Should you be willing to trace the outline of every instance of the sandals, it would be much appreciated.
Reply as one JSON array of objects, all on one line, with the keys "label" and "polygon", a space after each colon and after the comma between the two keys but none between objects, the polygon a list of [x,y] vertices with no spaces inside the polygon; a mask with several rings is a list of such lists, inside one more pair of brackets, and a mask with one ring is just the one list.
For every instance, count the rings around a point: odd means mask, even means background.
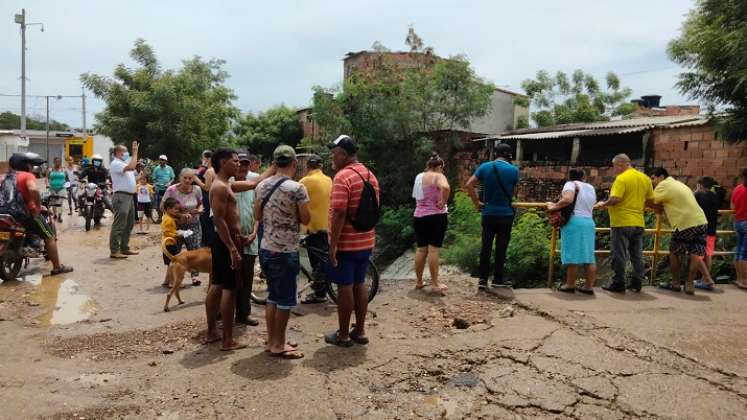
[{"label": "sandals", "polygon": [[352,328],[349,334],[350,339],[356,343],[361,345],[365,345],[369,344],[369,340],[368,337],[364,336],[358,336],[357,332],[356,332],[355,328]]},{"label": "sandals", "polygon": [[593,289],[593,288],[588,289],[582,288],[577,288],[576,290],[581,293],[589,295],[594,295],[595,293]]},{"label": "sandals", "polygon": [[201,281],[199,279],[193,278],[192,279],[192,285],[195,286],[199,286],[201,285]]},{"label": "sandals", "polygon": [[564,285],[564,286],[559,287],[556,289],[560,292],[573,294],[574,292],[575,294],[576,288],[574,287],[568,287]]},{"label": "sandals", "polygon": [[270,352],[270,356],[279,358],[287,360],[295,360],[303,358],[304,354],[296,349],[289,350],[283,351],[278,353]]},{"label": "sandals", "polygon": [[694,283],[694,288],[695,288],[708,291],[712,291],[716,288],[714,288],[714,283],[708,283],[702,280],[696,280]]},{"label": "sandals", "polygon": [[334,331],[325,335],[324,339],[326,343],[345,348],[353,347],[353,340],[351,339],[345,340],[341,340],[339,336],[338,331]]},{"label": "sandals", "polygon": [[68,266],[62,265],[61,265],[56,269],[51,270],[51,271],[50,275],[53,276],[61,274],[73,272],[73,268]]}]

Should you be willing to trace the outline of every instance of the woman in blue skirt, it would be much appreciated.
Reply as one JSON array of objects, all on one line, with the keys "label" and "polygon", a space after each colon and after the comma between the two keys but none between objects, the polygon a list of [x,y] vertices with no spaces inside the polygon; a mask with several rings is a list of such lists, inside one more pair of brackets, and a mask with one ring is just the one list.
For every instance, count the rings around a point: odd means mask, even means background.
[{"label": "woman in blue skirt", "polygon": [[[583,169],[573,169],[569,170],[569,180],[564,185],[560,200],[555,203],[548,203],[548,210],[557,210],[575,204],[574,210],[567,224],[560,229],[561,240],[561,262],[566,268],[566,284],[558,289],[560,292],[573,293],[577,290],[586,294],[592,294],[596,276],[595,243],[595,225],[592,215],[593,209],[596,202],[596,192],[593,186],[583,181],[585,177]],[[580,266],[585,266],[586,270],[585,286],[581,288],[575,288]]]}]

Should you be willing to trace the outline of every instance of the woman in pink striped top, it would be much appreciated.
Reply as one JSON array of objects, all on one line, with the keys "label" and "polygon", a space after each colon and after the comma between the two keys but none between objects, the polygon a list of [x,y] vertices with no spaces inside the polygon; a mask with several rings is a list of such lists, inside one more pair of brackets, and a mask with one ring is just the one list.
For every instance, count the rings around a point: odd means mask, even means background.
[{"label": "woman in pink striped top", "polygon": [[416,178],[412,196],[416,199],[416,208],[414,214],[414,227],[417,245],[417,249],[415,261],[415,269],[417,280],[416,289],[424,288],[423,276],[426,260],[427,260],[431,277],[432,290],[443,295],[448,288],[444,285],[439,284],[439,250],[442,246],[448,222],[447,216],[448,212],[446,204],[450,194],[450,187],[447,179],[444,174],[444,161],[434,151],[427,163],[425,172],[420,174]]}]

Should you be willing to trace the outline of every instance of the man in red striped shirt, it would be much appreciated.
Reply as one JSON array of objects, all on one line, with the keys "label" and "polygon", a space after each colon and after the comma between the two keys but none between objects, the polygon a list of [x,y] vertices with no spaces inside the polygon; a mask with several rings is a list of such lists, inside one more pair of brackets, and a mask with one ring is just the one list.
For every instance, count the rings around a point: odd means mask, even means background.
[{"label": "man in red striped shirt", "polygon": [[[357,214],[365,179],[374,187],[378,199],[380,194],[378,181],[372,172],[357,160],[357,145],[354,139],[346,135],[342,135],[329,145],[334,167],[337,171],[334,178],[331,196],[329,226],[330,238],[328,277],[338,285],[338,306],[339,329],[326,335],[325,342],[343,347],[351,347],[354,341],[360,344],[368,344],[368,339],[365,332],[365,320],[368,302],[368,291],[365,285],[365,277],[372,251],[375,245],[375,229],[359,233],[353,226],[350,219]],[[354,329],[350,331],[350,316],[355,309],[356,324]]]}]

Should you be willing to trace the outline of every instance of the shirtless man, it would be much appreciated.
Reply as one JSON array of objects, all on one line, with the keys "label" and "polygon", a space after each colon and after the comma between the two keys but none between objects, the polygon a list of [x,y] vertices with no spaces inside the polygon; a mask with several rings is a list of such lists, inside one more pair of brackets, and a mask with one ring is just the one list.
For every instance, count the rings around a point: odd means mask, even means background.
[{"label": "shirtless man", "polygon": [[[212,283],[206,299],[207,332],[206,343],[222,341],[221,351],[229,351],[243,348],[247,345],[233,340],[232,331],[235,299],[234,292],[240,279],[241,257],[240,251],[249,239],[240,235],[241,227],[237,203],[234,193],[253,189],[263,180],[274,173],[273,166],[256,179],[229,183],[229,179],[235,176],[240,164],[237,152],[231,149],[219,149],[213,153],[211,158],[215,176],[210,187],[209,198],[217,237],[211,245],[212,259]],[[223,323],[223,334],[219,336],[216,325],[218,309]]]}]

